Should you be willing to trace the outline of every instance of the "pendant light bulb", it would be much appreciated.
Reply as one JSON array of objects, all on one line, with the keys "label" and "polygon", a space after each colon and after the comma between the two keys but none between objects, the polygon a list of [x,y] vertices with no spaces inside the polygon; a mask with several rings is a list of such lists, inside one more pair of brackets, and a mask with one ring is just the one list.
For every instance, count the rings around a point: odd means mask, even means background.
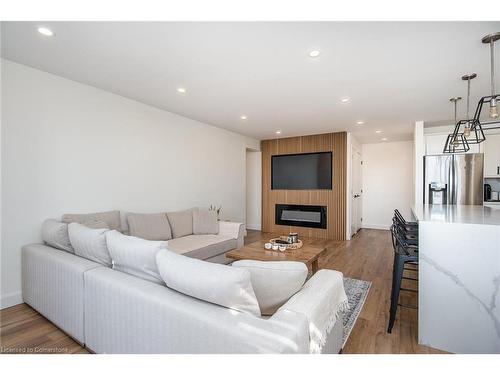
[{"label": "pendant light bulb", "polygon": [[497,104],[495,99],[492,99],[490,103],[489,117],[495,119],[496,119],[499,117]]},{"label": "pendant light bulb", "polygon": [[488,40],[488,36],[482,39],[483,43],[489,42],[490,46],[491,73],[490,78],[491,82],[491,97],[489,113],[489,117],[493,119],[498,119],[498,110],[496,101],[495,84],[495,67],[494,56],[495,58],[494,45],[496,40],[500,39],[500,33],[496,33],[490,35]]},{"label": "pendant light bulb", "polygon": [[471,133],[470,128],[468,124],[464,127],[464,135],[466,138],[470,136],[470,131]]}]

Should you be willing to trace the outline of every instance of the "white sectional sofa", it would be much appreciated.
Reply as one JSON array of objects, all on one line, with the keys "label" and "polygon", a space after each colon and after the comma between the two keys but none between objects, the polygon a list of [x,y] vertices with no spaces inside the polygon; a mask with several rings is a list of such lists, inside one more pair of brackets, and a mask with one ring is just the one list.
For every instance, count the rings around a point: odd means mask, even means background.
[{"label": "white sectional sofa", "polygon": [[[304,301],[312,306],[304,306],[306,310],[319,311],[316,290],[307,286],[324,282],[318,274],[312,276],[290,301],[286,303],[270,317],[263,317],[225,307],[183,294],[166,286],[128,274],[78,256],[67,251],[41,244],[33,244],[22,247],[22,284],[24,301],[50,320],[69,335],[95,353],[310,353],[312,329],[310,320],[305,314],[288,309],[286,305]],[[341,316],[330,329],[322,349],[322,353],[339,353],[342,345],[343,331]],[[230,230],[242,227],[234,224]]]}]

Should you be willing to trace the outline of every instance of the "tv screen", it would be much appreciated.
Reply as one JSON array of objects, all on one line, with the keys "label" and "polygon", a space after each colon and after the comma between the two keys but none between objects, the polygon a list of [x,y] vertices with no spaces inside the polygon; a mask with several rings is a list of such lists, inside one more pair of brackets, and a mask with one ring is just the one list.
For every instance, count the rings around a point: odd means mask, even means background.
[{"label": "tv screen", "polygon": [[272,178],[271,189],[296,190],[301,190],[332,189],[332,152],[321,152],[319,153],[296,154],[286,155],[278,155],[272,156]]}]

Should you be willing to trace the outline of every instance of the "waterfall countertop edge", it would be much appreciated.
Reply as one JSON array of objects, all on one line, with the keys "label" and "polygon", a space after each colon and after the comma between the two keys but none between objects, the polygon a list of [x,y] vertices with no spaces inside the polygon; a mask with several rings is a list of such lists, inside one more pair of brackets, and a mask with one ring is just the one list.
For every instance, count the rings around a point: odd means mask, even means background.
[{"label": "waterfall countertop edge", "polygon": [[435,205],[424,204],[420,205],[412,206],[412,212],[417,221],[436,222],[446,223],[467,224],[490,225],[498,225],[500,231],[500,209],[492,208],[480,205]]}]

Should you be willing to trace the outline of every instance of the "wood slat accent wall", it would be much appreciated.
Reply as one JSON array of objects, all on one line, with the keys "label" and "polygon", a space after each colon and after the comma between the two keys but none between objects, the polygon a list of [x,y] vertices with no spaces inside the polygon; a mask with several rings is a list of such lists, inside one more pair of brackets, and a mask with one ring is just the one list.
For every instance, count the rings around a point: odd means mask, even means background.
[{"label": "wood slat accent wall", "polygon": [[[326,239],[345,240],[346,234],[346,190],[347,168],[346,164],[347,150],[346,144],[347,136],[346,132],[333,133],[261,141],[262,159],[262,230],[266,232],[285,234],[296,232],[301,236]],[[271,190],[271,155],[332,151],[332,179],[332,190]],[[305,204],[327,206],[327,229],[310,228],[276,225],[274,220],[275,212],[275,204]]]}]

